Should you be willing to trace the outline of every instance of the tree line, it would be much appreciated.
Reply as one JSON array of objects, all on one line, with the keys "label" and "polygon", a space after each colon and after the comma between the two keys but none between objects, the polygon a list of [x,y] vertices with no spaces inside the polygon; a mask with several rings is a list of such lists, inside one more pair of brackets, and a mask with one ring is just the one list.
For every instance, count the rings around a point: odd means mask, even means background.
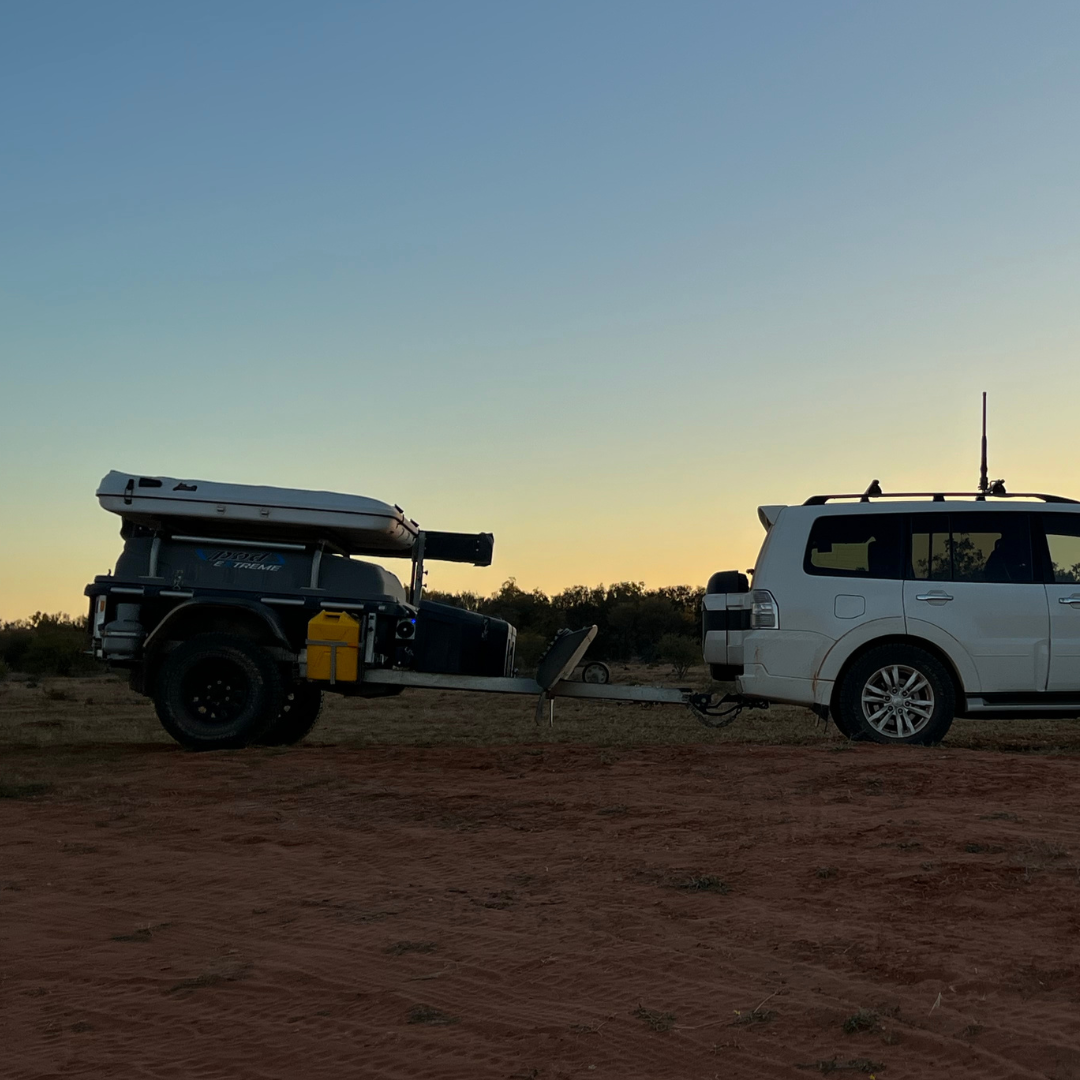
[{"label": "tree line", "polygon": [[85,651],[89,648],[86,616],[74,617],[63,614],[47,614],[39,612],[25,619],[0,623],[0,679],[10,671],[18,671],[38,676],[47,675],[67,676],[92,673],[101,669],[101,665]]},{"label": "tree line", "polygon": [[[534,664],[558,629],[598,625],[598,636],[589,651],[589,658],[613,661],[663,661],[679,665],[699,662],[701,588],[681,585],[648,590],[643,583],[623,582],[607,586],[575,586],[550,596],[537,588],[527,592],[510,579],[491,595],[426,591],[425,599],[469,609],[508,621],[518,629],[518,660],[524,665]],[[38,613],[26,619],[0,623],[0,679],[9,671],[58,676],[88,674],[101,669],[101,665],[85,652],[89,646],[86,617]]]},{"label": "tree line", "polygon": [[692,663],[700,661],[700,609],[704,588],[684,585],[647,589],[643,583],[623,582],[607,586],[574,586],[550,596],[538,589],[523,591],[512,577],[488,598],[469,592],[450,593],[431,591],[424,594],[427,599],[469,609],[508,621],[518,629],[518,657],[525,665],[535,661],[558,629],[596,625],[599,633],[589,651],[589,658],[614,661],[642,660],[647,662],[664,661],[675,664],[695,653]]}]

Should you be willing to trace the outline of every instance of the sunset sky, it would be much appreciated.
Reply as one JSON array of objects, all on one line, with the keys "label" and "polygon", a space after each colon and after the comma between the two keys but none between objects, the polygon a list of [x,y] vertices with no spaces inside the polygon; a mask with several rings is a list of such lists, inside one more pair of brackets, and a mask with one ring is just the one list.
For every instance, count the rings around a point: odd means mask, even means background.
[{"label": "sunset sky", "polygon": [[1073,2],[693,2],[678,0],[291,2],[224,0],[167,4],[43,0],[5,6],[0,40],[0,620],[40,611],[84,611],[83,586],[116,562],[119,519],[99,509],[93,491],[108,470],[355,492],[398,503],[424,526],[496,533],[491,569],[431,565],[431,586],[491,591],[506,577],[551,591],[576,583],[702,584],[713,570],[751,566],[762,536],[754,508],[881,481],[885,489],[972,488],[978,477],[979,391],[991,393],[991,476],[1080,498],[1077,439],[1080,392],[1080,6]]}]

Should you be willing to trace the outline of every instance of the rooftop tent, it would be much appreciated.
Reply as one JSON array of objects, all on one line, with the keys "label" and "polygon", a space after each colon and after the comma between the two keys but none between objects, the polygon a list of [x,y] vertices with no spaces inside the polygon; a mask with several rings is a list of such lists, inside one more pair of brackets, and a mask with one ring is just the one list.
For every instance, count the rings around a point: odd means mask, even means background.
[{"label": "rooftop tent", "polygon": [[100,482],[97,495],[101,507],[119,515],[127,522],[178,535],[184,533],[232,539],[292,540],[298,542],[329,541],[348,554],[377,554],[409,556],[420,529],[399,508],[371,498],[341,493],[145,476],[111,470]]}]

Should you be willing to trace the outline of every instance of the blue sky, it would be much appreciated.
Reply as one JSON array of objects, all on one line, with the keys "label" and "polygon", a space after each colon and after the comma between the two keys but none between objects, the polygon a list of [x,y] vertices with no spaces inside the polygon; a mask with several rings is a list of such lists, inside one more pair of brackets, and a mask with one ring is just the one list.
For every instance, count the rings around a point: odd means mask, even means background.
[{"label": "blue sky", "polygon": [[0,42],[0,618],[82,606],[81,587],[116,559],[116,523],[92,498],[96,482],[108,469],[352,491],[397,502],[429,527],[495,530],[496,563],[489,571],[433,567],[432,585],[490,590],[507,576],[548,589],[599,581],[702,582],[713,569],[750,566],[760,539],[757,503],[799,501],[814,491],[860,488],[878,475],[888,487],[971,485],[977,474],[979,390],[991,391],[992,469],[1016,486],[1080,492],[1074,461],[1080,327],[1080,67],[1075,63],[1080,7],[1064,3],[719,3],[661,2],[489,3],[39,3],[7,7]]}]

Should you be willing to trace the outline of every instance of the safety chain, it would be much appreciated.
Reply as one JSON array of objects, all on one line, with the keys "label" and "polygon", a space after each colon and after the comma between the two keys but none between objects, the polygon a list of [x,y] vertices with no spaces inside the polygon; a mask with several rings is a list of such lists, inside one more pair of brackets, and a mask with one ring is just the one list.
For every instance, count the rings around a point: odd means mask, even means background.
[{"label": "safety chain", "polygon": [[711,729],[719,729],[729,726],[740,714],[745,709],[768,709],[770,704],[768,700],[757,698],[751,698],[736,694],[727,694],[714,702],[712,693],[691,694],[688,706],[702,725]]}]

